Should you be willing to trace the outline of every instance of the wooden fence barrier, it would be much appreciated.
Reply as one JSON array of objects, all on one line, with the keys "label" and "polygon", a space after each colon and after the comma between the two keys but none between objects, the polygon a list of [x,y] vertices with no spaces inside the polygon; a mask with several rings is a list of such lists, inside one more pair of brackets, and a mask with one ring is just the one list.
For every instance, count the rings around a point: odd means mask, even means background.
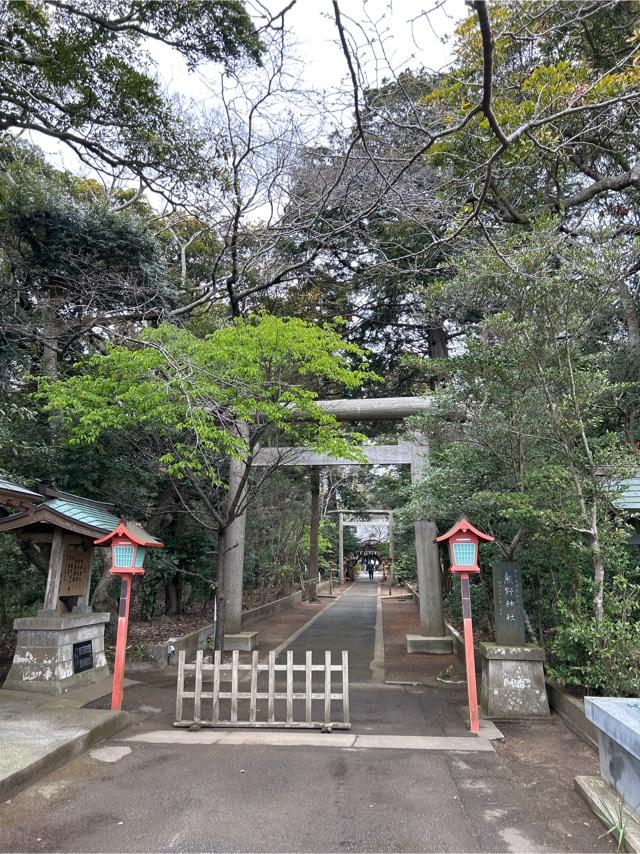
[{"label": "wooden fence barrier", "polygon": [[[185,650],[180,650],[178,660],[178,668],[175,727],[207,726],[224,727],[350,729],[348,669],[348,651],[342,651],[342,664],[332,664],[331,651],[325,651],[323,664],[312,664],[312,651],[306,651],[305,664],[293,664],[293,651],[287,650],[286,664],[277,664],[274,651],[269,652],[267,663],[259,663],[258,651],[253,651],[251,663],[241,664],[238,650],[233,651],[231,663],[223,663],[220,651],[215,651],[212,664],[204,663],[202,650],[197,651],[195,664],[185,664]],[[342,720],[331,721],[332,701],[342,701]],[[294,673],[304,673],[304,692],[294,689]],[[286,672],[286,688],[284,692],[276,690],[277,674]],[[240,689],[240,670],[250,676],[249,691]],[[323,673],[322,690],[313,690],[313,673]],[[296,702],[304,700],[304,719],[295,720]],[[334,672],[341,674],[341,691],[334,691],[331,678]],[[185,699],[193,699],[193,716],[185,718],[184,703]],[[313,717],[314,701],[321,701],[323,712],[320,720]],[[193,690],[185,690],[186,676],[193,673],[195,677]],[[267,691],[259,690],[259,674],[267,674]],[[230,690],[223,690],[221,675],[230,673]],[[211,717],[203,716],[203,701],[211,700]],[[211,676],[212,690],[203,690],[203,678]],[[258,709],[258,701],[267,700],[267,710]],[[249,701],[248,710],[239,708],[242,700]],[[224,716],[221,701],[230,700],[228,709],[224,706]]]}]

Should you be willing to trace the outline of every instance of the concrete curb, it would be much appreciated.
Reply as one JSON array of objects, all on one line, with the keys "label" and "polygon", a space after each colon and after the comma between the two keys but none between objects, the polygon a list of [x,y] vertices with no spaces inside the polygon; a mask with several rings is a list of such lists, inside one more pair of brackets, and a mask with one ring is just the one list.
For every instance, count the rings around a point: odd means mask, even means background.
[{"label": "concrete curb", "polygon": [[374,644],[374,657],[370,664],[370,668],[372,675],[372,682],[380,684],[384,684],[385,680],[385,664],[384,641],[384,629],[382,605],[382,597],[378,592],[376,607],[375,637]]},{"label": "concrete curb", "polygon": [[546,685],[549,704],[562,720],[566,727],[596,752],[598,751],[598,739],[597,730],[591,721],[587,719],[584,710],[584,702],[566,692],[558,685],[547,680]]},{"label": "concrete curb", "polygon": [[96,743],[110,737],[137,720],[136,716],[126,712],[109,712],[108,716],[97,722],[86,731],[12,773],[8,774],[0,779],[0,798],[5,799],[64,765],[77,755],[83,752]]}]

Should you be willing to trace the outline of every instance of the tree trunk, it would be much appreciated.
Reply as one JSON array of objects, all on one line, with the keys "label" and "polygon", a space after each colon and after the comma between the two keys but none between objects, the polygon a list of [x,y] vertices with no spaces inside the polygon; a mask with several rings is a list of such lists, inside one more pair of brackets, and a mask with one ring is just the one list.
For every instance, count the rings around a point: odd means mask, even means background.
[{"label": "tree trunk", "polygon": [[[433,319],[427,329],[427,346],[430,359],[447,359],[449,354],[448,351],[448,339],[442,321],[438,319]],[[435,390],[439,384],[441,379],[441,374],[433,374],[429,380],[430,389]]]},{"label": "tree trunk", "polygon": [[427,330],[427,341],[429,357],[433,359],[444,359],[448,358],[448,339],[443,322],[439,319],[433,319]]},{"label": "tree trunk", "polygon": [[166,583],[165,588],[165,611],[168,616],[177,616],[182,614],[182,576],[180,572],[176,572]]},{"label": "tree trunk", "polygon": [[58,349],[61,330],[60,320],[58,316],[58,305],[59,299],[54,288],[50,286],[48,297],[42,307],[42,337],[41,374],[51,379],[56,379],[58,374]]},{"label": "tree trunk", "polygon": [[630,291],[625,281],[620,281],[619,291],[628,335],[628,346],[630,350],[640,346],[640,326],[636,304],[633,295]]},{"label": "tree trunk", "polygon": [[319,564],[319,542],[320,520],[320,467],[312,465],[311,471],[310,537],[309,542],[308,574],[306,588],[308,602],[317,601],[317,583]]},{"label": "tree trunk", "polygon": [[589,536],[589,544],[591,552],[594,575],[595,588],[594,592],[593,603],[594,616],[598,622],[602,620],[604,609],[603,601],[604,595],[604,588],[605,566],[598,532],[595,508],[594,507],[592,532]]},{"label": "tree trunk", "polygon": [[226,528],[220,528],[218,531],[218,538],[217,545],[218,549],[217,560],[217,585],[215,594],[216,610],[214,645],[215,650],[222,651],[224,647],[225,597],[225,577]]}]

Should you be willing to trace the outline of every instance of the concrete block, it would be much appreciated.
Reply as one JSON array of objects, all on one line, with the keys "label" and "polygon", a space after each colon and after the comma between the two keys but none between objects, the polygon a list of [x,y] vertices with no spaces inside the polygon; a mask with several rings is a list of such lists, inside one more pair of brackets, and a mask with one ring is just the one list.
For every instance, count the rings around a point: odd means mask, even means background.
[{"label": "concrete block", "polygon": [[248,631],[244,632],[225,634],[224,645],[224,650],[227,651],[237,650],[242,651],[251,651],[257,648],[258,642],[258,632],[252,632]]},{"label": "concrete block", "polygon": [[408,654],[453,654],[453,640],[450,636],[438,637],[429,637],[420,635],[406,634],[407,650]]},{"label": "concrete block", "polygon": [[487,718],[506,719],[522,719],[546,717],[550,714],[545,684],[543,663],[544,659],[544,649],[530,645],[517,647],[483,643],[479,645],[482,661],[481,704]]},{"label": "concrete block", "polygon": [[547,679],[546,684],[549,703],[551,708],[557,713],[569,730],[570,730],[595,751],[598,752],[598,736],[596,726],[585,716],[584,699],[573,696],[560,686]]},{"label": "concrete block", "polygon": [[599,698],[585,697],[585,712],[587,717],[597,727],[601,778],[622,797],[631,809],[640,815],[640,700],[636,698]]}]

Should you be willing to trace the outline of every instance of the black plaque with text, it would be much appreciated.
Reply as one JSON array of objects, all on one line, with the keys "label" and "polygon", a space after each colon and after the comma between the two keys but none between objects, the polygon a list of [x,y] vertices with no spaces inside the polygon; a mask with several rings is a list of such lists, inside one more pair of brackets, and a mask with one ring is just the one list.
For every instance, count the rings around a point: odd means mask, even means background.
[{"label": "black plaque with text", "polygon": [[93,668],[92,642],[90,640],[86,641],[80,642],[73,644],[73,665],[74,673],[84,672]]},{"label": "black plaque with text", "polygon": [[498,562],[493,565],[493,583],[495,618],[495,640],[497,644],[512,645],[523,645],[526,641],[524,614],[522,595],[522,581],[520,564],[511,562]]}]

